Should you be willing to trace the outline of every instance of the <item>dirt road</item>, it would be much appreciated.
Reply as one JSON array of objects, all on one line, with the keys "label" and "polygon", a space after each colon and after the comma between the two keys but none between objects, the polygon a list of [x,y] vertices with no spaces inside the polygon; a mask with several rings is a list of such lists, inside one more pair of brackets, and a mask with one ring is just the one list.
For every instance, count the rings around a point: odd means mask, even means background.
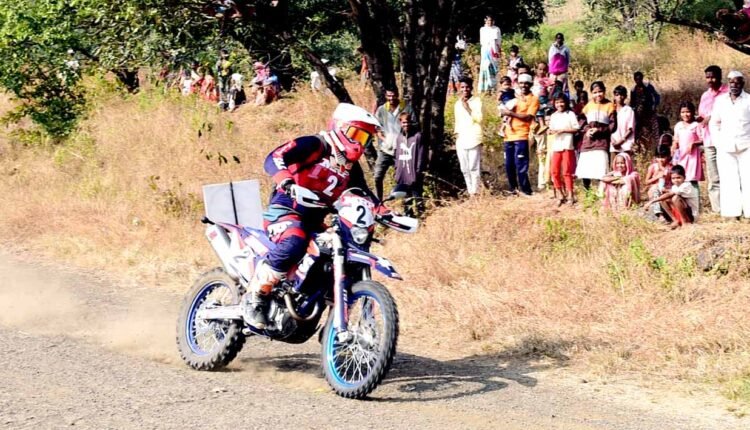
[{"label": "dirt road", "polygon": [[703,398],[670,396],[629,386],[584,382],[553,364],[535,365],[521,361],[509,363],[486,355],[447,360],[435,359],[439,355],[410,346],[409,339],[403,339],[390,376],[368,401],[347,401],[330,393],[319,371],[319,346],[315,339],[297,348],[253,338],[227,371],[212,373],[192,371],[180,362],[173,340],[174,326],[180,296],[151,286],[125,287],[52,266],[43,266],[0,253],[0,428],[85,428],[100,429],[309,428],[616,429],[750,429],[750,420],[737,418]]}]

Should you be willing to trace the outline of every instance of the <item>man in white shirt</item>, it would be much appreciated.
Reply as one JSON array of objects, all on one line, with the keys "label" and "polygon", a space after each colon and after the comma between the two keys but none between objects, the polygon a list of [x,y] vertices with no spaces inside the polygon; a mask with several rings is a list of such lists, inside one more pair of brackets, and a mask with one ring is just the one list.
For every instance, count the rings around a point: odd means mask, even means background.
[{"label": "man in white shirt", "polygon": [[744,91],[744,76],[739,71],[731,71],[728,76],[729,80],[729,93],[721,95],[716,98],[709,126],[710,130],[717,152],[717,165],[721,182],[720,186],[721,216],[735,218],[743,216],[750,219],[750,94]]},{"label": "man in white shirt", "polygon": [[480,97],[472,97],[473,83],[472,78],[464,77],[459,84],[459,98],[456,102],[454,108],[456,143],[456,149],[460,167],[465,179],[468,193],[473,196],[477,193],[480,177],[480,165],[482,134],[482,103]]}]

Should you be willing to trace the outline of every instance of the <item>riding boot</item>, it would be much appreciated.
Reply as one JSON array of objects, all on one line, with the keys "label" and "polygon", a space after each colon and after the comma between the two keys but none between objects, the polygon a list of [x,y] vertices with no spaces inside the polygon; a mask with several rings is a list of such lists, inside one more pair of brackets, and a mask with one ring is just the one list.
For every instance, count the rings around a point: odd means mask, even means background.
[{"label": "riding boot", "polygon": [[246,323],[260,330],[265,329],[268,324],[267,315],[266,317],[268,297],[274,287],[285,273],[275,270],[269,265],[265,261],[261,261],[258,265],[249,286],[249,290],[243,298],[243,303],[244,309],[243,316]]}]

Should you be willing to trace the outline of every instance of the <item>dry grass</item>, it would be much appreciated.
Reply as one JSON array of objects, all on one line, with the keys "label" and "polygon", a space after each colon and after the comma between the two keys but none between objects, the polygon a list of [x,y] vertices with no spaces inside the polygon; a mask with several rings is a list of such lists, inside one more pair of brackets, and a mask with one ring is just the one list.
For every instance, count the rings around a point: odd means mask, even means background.
[{"label": "dry grass", "polygon": [[[430,214],[417,236],[389,236],[384,249],[375,250],[392,259],[408,281],[390,285],[397,296],[408,341],[458,353],[481,352],[513,357],[550,357],[605,375],[633,371],[695,381],[727,382],[729,395],[743,392],[750,369],[750,324],[746,312],[750,304],[749,267],[750,229],[749,225],[708,223],[667,234],[631,215],[618,217],[575,210],[559,211],[543,198],[508,200],[484,197],[479,200],[448,205]],[[182,291],[198,272],[216,264],[198,221],[201,184],[262,177],[262,158],[274,145],[295,136],[321,129],[335,102],[303,90],[266,108],[247,106],[232,114],[220,114],[203,102],[146,91],[136,97],[102,96],[74,139],[62,147],[23,147],[7,132],[0,136],[0,234],[4,241],[75,265],[102,270],[146,284]],[[678,91],[701,86],[701,69],[723,55],[726,49],[697,37],[689,47],[670,41],[675,53],[656,77],[660,87]],[[695,256],[719,244],[727,249],[710,273],[696,268]],[[352,94],[364,107],[372,104],[370,92],[356,88]],[[0,112],[10,107],[10,101],[0,100]],[[219,153],[228,160],[220,164]]]}]

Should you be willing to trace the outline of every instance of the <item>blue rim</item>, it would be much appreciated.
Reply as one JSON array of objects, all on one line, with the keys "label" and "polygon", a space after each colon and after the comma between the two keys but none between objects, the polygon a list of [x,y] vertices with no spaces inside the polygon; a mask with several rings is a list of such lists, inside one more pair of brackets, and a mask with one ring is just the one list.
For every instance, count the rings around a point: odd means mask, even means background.
[{"label": "blue rim", "polygon": [[[191,304],[185,326],[186,337],[188,345],[193,353],[201,356],[209,354],[211,351],[204,351],[197,343],[195,338],[194,327],[195,318],[199,305],[204,301],[206,297],[218,287],[230,288],[224,283],[219,281],[215,281],[206,284],[196,295]],[[223,341],[223,338],[218,341]]]},{"label": "blue rim", "polygon": [[[348,389],[356,388],[366,381],[369,374],[357,383],[351,383],[344,380],[341,375],[340,376],[336,370],[334,355],[334,347],[336,336],[335,328],[333,324],[329,324],[329,330],[327,338],[327,342],[325,346],[326,350],[326,365],[328,368],[329,372],[334,378],[336,383]],[[374,294],[369,291],[364,290],[356,293],[351,296],[349,306],[357,301],[359,298],[364,296],[373,299],[382,310],[382,304]],[[381,311],[383,319],[383,328],[387,327],[387,321],[385,313]]]}]

